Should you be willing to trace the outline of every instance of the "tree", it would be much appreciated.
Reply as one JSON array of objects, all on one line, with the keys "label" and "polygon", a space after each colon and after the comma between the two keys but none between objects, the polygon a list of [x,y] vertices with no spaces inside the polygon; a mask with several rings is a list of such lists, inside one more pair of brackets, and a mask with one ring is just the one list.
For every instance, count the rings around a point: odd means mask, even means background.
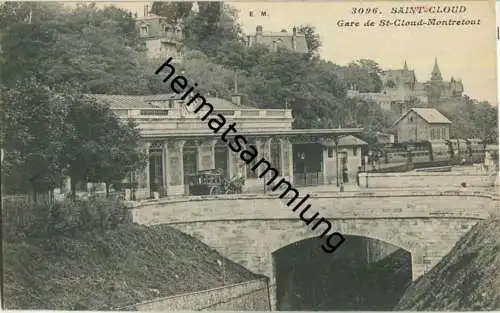
[{"label": "tree", "polygon": [[297,32],[305,35],[305,37],[309,54],[313,55],[314,54],[318,54],[318,50],[322,45],[319,34],[317,34],[315,29],[313,26],[309,25],[300,25],[298,28]]},{"label": "tree", "polygon": [[20,24],[28,24],[37,23],[50,20],[57,20],[57,17],[60,16],[60,12],[68,12],[62,4],[54,2],[47,2],[43,3],[37,2],[4,2],[0,7],[0,29],[7,31]]},{"label": "tree", "polygon": [[141,137],[136,124],[131,120],[127,124],[110,115],[106,124],[105,136],[103,142],[105,149],[101,151],[98,162],[91,167],[87,176],[89,182],[106,182],[106,195],[109,196],[109,187],[113,184],[118,184],[131,173],[137,170],[142,169],[146,166],[147,154],[141,149],[140,145]]},{"label": "tree", "polygon": [[348,87],[353,87],[360,92],[380,92],[382,87],[382,82],[379,75],[381,71],[378,65],[375,61],[363,59],[356,61],[350,62],[347,67],[342,67],[338,66],[336,71],[338,76],[343,80]]},{"label": "tree", "polygon": [[436,108],[452,121],[450,132],[451,137],[462,138],[477,138],[489,143],[498,143],[498,108],[491,105],[487,102],[480,102],[465,95],[461,98],[444,100],[437,102]]},{"label": "tree", "polygon": [[[142,66],[146,61],[146,56],[132,17],[126,11],[116,8],[99,9],[92,5],[81,5],[73,10],[53,10],[50,3],[34,3],[29,9],[24,5],[15,6],[7,2],[0,7],[0,12],[4,12],[8,19],[17,21],[2,31],[2,58],[0,66],[0,79],[8,86],[15,86],[15,81],[34,76],[41,83],[59,91],[62,84],[69,84],[74,88],[87,93],[143,94],[148,93],[147,80],[154,73],[146,73]],[[31,10],[31,22],[25,21],[27,9]]]},{"label": "tree", "polygon": [[237,22],[237,13],[234,8],[217,1],[211,1],[209,2],[198,2],[199,12],[188,16],[183,23],[185,39],[184,42],[186,46],[194,50],[198,50],[210,57],[216,56],[219,48],[225,41],[240,41],[242,34],[241,28]]},{"label": "tree", "polygon": [[178,24],[182,21],[188,17],[191,12],[193,6],[193,2],[187,1],[183,1],[181,2],[154,2],[152,5],[151,12],[159,16],[165,17],[168,23],[174,25]]},{"label": "tree", "polygon": [[342,122],[342,100],[345,95],[344,85],[340,82],[331,67],[324,62],[316,59],[310,60],[307,56],[283,49],[279,49],[277,53],[271,53],[261,60],[259,64],[252,69],[249,76],[253,78],[249,86],[245,86],[244,90],[249,94],[253,95],[253,100],[258,103],[264,108],[282,108],[286,106],[294,111],[294,127],[303,128],[338,127]]},{"label": "tree", "polygon": [[145,165],[144,158],[140,149],[140,134],[133,123],[125,124],[114,114],[108,106],[98,102],[95,98],[78,94],[72,94],[67,96],[70,100],[71,105],[66,122],[72,125],[73,131],[66,138],[63,144],[64,148],[61,154],[61,164],[69,164],[69,175],[71,179],[73,197],[75,193],[75,187],[77,181],[100,182],[106,182],[108,191],[109,185],[114,182],[121,181],[132,170],[139,169]]},{"label": "tree", "polygon": [[488,143],[498,143],[498,107],[491,106],[488,102],[481,102],[477,104],[474,120],[474,124],[476,127],[476,134],[475,138],[478,138]]},{"label": "tree", "polygon": [[2,139],[5,156],[2,166],[2,175],[5,180],[4,186],[7,192],[17,192],[40,193],[46,192],[56,187],[60,180],[62,167],[58,160],[63,148],[63,142],[66,135],[71,132],[71,126],[66,123],[68,108],[67,102],[48,88],[40,84],[35,78],[18,82],[14,88],[3,88],[1,95],[3,124]]}]

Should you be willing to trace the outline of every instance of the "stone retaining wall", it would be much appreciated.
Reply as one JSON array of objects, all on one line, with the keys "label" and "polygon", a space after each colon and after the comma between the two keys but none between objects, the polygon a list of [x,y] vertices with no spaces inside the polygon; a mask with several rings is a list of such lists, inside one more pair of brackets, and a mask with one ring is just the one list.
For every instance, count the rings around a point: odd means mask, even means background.
[{"label": "stone retaining wall", "polygon": [[191,293],[177,295],[154,300],[137,304],[123,309],[129,310],[146,311],[178,311],[182,310],[211,311],[270,311],[268,277],[259,279],[232,285]]}]

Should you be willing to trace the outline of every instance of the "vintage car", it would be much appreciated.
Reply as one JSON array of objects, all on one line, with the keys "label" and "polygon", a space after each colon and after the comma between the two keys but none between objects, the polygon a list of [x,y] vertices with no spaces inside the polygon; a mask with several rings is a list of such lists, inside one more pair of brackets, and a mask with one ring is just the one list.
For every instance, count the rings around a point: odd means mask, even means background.
[{"label": "vintage car", "polygon": [[244,183],[244,179],[242,178],[235,177],[230,180],[226,178],[222,169],[210,169],[195,172],[195,173],[188,175],[189,194],[194,195],[211,195],[220,194],[241,193]]}]

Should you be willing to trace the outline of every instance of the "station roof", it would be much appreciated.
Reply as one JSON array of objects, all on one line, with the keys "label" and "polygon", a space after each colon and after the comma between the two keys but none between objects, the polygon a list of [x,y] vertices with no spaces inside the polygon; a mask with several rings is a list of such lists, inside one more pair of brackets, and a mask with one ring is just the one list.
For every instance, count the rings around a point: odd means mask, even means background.
[{"label": "station roof", "polygon": [[[231,137],[237,135],[241,135],[247,137],[266,137],[289,138],[316,138],[320,137],[327,138],[332,138],[354,134],[358,134],[362,132],[363,128],[339,128],[335,129],[300,129],[278,130],[260,130],[242,133],[236,133],[228,134],[227,137]],[[202,137],[220,137],[222,133],[214,133],[209,130],[206,131],[186,132],[172,134],[152,135],[143,134],[143,138],[148,139],[165,139],[169,138],[186,139],[194,139]]]},{"label": "station roof", "polygon": [[[112,109],[133,109],[154,108],[159,107],[154,103],[171,100],[180,100],[181,95],[171,93],[169,94],[143,95],[116,95],[94,94],[87,94],[88,96],[93,97],[100,101],[108,103]],[[227,110],[256,109],[256,108],[244,105],[239,105],[225,99],[217,97],[205,96],[206,101],[213,105],[215,110]]]}]

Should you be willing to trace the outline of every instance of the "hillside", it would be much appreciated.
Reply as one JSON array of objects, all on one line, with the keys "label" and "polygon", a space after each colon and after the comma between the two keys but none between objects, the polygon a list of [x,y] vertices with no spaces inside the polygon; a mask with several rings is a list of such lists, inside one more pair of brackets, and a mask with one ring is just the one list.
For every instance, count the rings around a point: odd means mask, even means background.
[{"label": "hillside", "polygon": [[35,240],[19,243],[4,243],[4,275],[5,309],[106,310],[121,307],[157,297],[161,297],[186,292],[197,291],[253,279],[258,277],[243,267],[225,259],[203,243],[170,227],[164,226],[147,227],[136,225],[126,225],[101,234],[91,233],[84,235],[77,239],[65,238],[49,241]]},{"label": "hillside", "polygon": [[429,272],[409,286],[395,310],[424,310],[428,311],[441,310],[453,311],[464,310],[474,311],[481,310],[500,310],[500,218],[496,217],[478,223],[458,242],[448,255]]}]

